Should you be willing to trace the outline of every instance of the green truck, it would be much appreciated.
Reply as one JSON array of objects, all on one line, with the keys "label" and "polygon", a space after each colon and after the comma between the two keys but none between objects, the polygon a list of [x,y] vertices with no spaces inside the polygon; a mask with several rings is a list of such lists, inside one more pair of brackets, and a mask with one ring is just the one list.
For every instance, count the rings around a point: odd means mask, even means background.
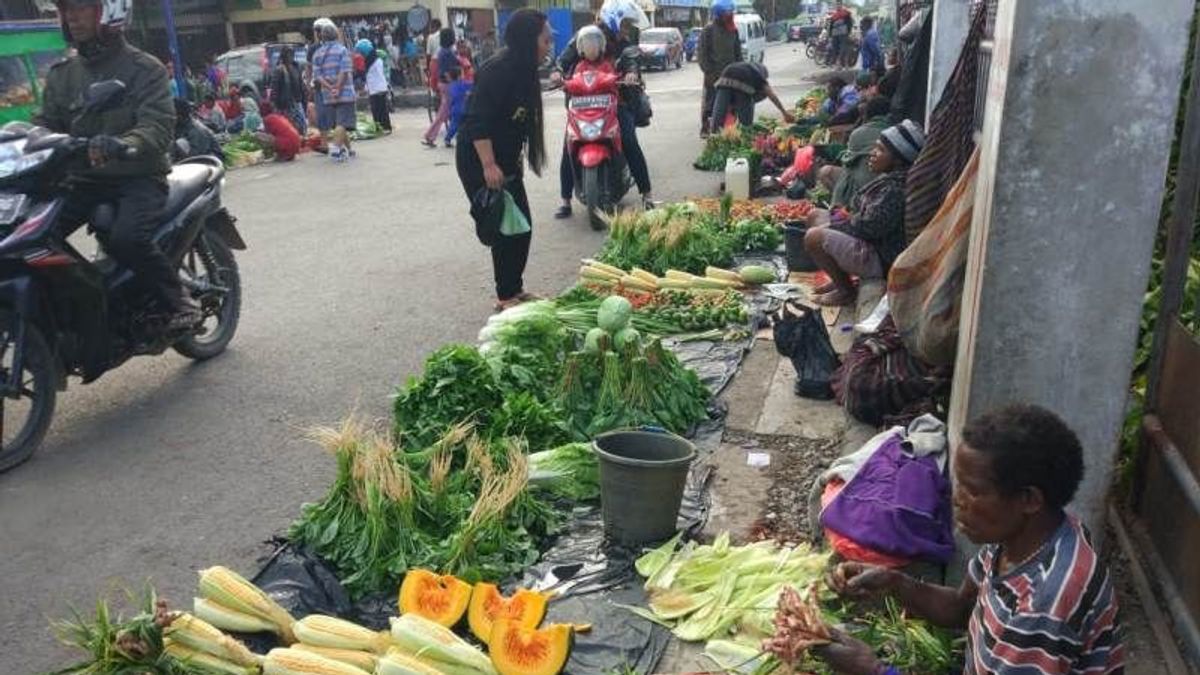
[{"label": "green truck", "polygon": [[16,120],[28,120],[40,104],[42,91],[47,73],[52,65],[64,58],[67,49],[58,21],[0,21],[0,124]]}]

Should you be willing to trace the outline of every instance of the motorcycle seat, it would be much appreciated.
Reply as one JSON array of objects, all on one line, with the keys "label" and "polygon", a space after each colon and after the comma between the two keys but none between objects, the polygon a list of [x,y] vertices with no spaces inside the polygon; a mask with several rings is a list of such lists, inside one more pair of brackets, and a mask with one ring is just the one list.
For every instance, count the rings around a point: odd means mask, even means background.
[{"label": "motorcycle seat", "polygon": [[163,214],[165,220],[170,220],[182,211],[207,189],[213,179],[214,169],[203,164],[195,163],[182,163],[174,165],[167,177],[168,185],[168,195]]}]

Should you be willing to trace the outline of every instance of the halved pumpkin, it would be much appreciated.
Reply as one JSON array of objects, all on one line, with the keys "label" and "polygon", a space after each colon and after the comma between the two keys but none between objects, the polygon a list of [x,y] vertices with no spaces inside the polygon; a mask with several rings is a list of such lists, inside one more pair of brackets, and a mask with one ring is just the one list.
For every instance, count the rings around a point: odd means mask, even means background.
[{"label": "halved pumpkin", "polygon": [[524,628],[534,629],[539,626],[546,613],[547,597],[541,593],[525,589],[519,589],[510,597],[503,596],[496,585],[481,582],[474,585],[468,612],[468,622],[473,635],[486,644],[489,640],[494,623],[500,618],[511,619]]},{"label": "halved pumpkin", "polygon": [[412,613],[448,628],[459,622],[467,610],[472,592],[471,585],[451,575],[439,575],[424,569],[413,569],[406,574],[399,591],[399,609],[402,615]]},{"label": "halved pumpkin", "polygon": [[541,629],[526,628],[511,620],[502,618],[494,624],[488,645],[492,664],[501,675],[557,675],[562,672],[569,658],[574,642],[574,632],[569,624],[553,624]]}]

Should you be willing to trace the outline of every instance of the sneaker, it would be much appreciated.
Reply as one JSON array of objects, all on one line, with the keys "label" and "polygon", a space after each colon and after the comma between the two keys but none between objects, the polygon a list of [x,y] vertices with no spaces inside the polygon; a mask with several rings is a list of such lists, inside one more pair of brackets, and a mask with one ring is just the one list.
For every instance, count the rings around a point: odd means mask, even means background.
[{"label": "sneaker", "polygon": [[436,143],[425,138],[421,139],[421,144],[429,148],[436,148]]},{"label": "sneaker", "polygon": [[572,217],[572,207],[568,204],[564,204],[559,207],[555,212],[553,216],[556,219],[564,219]]}]

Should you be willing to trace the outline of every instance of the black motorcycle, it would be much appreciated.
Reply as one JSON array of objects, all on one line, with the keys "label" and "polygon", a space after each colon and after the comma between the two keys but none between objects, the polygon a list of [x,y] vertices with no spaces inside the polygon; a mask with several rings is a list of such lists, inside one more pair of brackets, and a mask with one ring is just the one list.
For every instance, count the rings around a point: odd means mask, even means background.
[{"label": "black motorcycle", "polygon": [[[220,354],[233,338],[238,323],[241,298],[240,279],[233,251],[246,249],[233,218],[221,204],[224,166],[214,157],[195,157],[175,165],[168,176],[169,194],[154,240],[177,267],[185,290],[201,305],[203,320],[191,328],[170,330],[170,318],[132,274],[101,252],[89,260],[68,241],[58,221],[72,189],[82,189],[68,176],[86,158],[88,141],[15,121],[0,128],[0,472],[27,460],[42,441],[53,415],[57,391],[66,389],[67,377],[74,374],[87,384],[135,355],[160,354],[170,348],[191,359],[204,360]],[[123,98],[125,86],[117,80],[91,84],[77,115],[99,114]],[[114,216],[113,205],[102,205],[92,213],[88,226],[102,245]]]}]

